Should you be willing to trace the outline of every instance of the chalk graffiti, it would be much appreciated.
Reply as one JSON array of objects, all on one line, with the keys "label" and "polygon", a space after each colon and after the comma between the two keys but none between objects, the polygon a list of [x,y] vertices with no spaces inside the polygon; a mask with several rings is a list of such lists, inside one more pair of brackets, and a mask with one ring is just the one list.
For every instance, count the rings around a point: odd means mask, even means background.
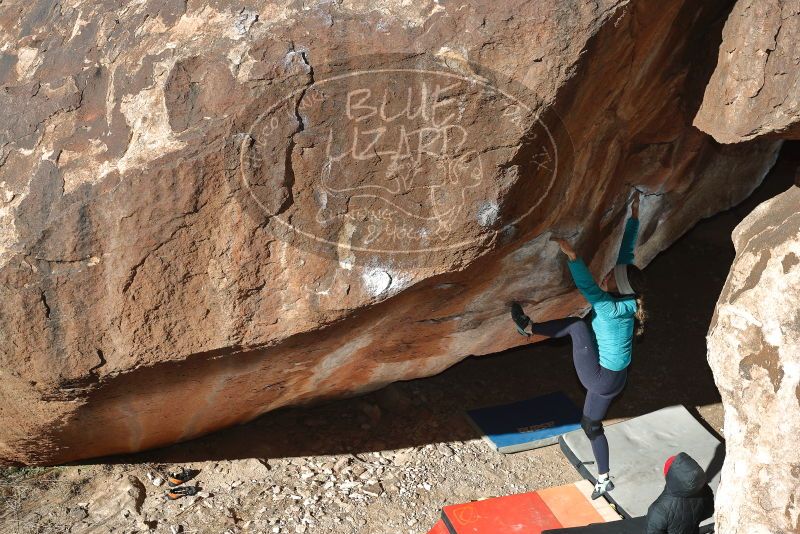
[{"label": "chalk graffiti", "polygon": [[[246,189],[271,219],[312,242],[355,251],[389,254],[463,248],[504,232],[538,205],[554,182],[559,157],[551,133],[524,102],[484,81],[448,72],[420,69],[378,69],[347,72],[299,88],[264,112],[249,131],[249,143],[242,143],[242,177]],[[520,179],[518,161],[510,164],[523,144],[526,148],[525,169],[532,169],[528,211],[508,216],[504,211],[503,194]],[[346,245],[338,238],[344,227],[349,228]],[[314,207],[311,213],[291,208],[301,205]]]}]

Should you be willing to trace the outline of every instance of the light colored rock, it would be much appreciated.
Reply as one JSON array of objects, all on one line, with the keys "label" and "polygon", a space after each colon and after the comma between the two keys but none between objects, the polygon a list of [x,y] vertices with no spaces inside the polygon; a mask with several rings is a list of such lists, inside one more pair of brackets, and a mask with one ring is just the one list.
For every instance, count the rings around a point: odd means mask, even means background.
[{"label": "light colored rock", "polygon": [[67,513],[70,518],[75,521],[81,521],[88,517],[88,513],[84,507],[76,506],[68,509]]},{"label": "light colored rock", "polygon": [[740,223],[733,235],[737,254],[716,309],[708,337],[708,358],[721,394],[725,412],[724,429],[727,453],[716,498],[716,531],[728,534],[763,534],[800,532],[800,391],[800,188],[794,188],[762,204]]},{"label": "light colored rock", "polygon": [[255,458],[248,458],[244,459],[231,461],[225,477],[226,482],[232,487],[239,487],[246,481],[253,481],[251,480],[262,481],[269,480],[269,468],[263,460]]},{"label": "light colored rock", "polygon": [[800,139],[800,0],[738,0],[725,24],[717,65],[706,89],[702,105],[694,122],[697,127],[709,133],[718,141],[724,143],[736,143],[769,134],[783,138]]},{"label": "light colored rock", "polygon": [[107,524],[112,524],[119,520],[119,516],[140,518],[142,505],[146,496],[144,484],[136,477],[128,474],[115,483],[102,487],[91,499],[88,510],[90,525],[80,525],[73,528],[73,532],[94,532],[100,527]]}]

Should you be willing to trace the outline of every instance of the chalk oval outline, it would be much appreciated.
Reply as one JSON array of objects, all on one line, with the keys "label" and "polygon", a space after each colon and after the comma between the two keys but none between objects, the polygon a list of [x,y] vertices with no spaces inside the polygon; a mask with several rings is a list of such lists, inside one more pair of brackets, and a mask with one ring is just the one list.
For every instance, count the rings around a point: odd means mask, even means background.
[{"label": "chalk oval outline", "polygon": [[538,123],[546,132],[553,150],[554,163],[552,175],[548,185],[537,201],[524,213],[501,227],[482,236],[452,244],[408,250],[368,248],[345,243],[331,241],[308,232],[285,221],[278,215],[273,213],[265,206],[252,189],[244,173],[246,146],[251,140],[255,140],[252,134],[258,124],[267,116],[298,94],[306,91],[311,87],[350,77],[374,74],[409,73],[429,74],[457,79],[469,83],[476,83],[501,94],[509,100],[523,107],[527,112],[532,113],[532,108],[506,91],[476,77],[472,78],[450,72],[410,68],[384,68],[380,69],[357,70],[315,81],[310,85],[296,89],[278,101],[258,116],[246,133],[240,145],[240,174],[245,187],[252,198],[267,215],[294,232],[319,243],[356,252],[393,255],[437,252],[462,249],[475,244],[495,239],[503,229],[513,226],[526,217],[547,197],[555,183],[558,172],[558,148],[550,130],[540,117],[533,122]]}]

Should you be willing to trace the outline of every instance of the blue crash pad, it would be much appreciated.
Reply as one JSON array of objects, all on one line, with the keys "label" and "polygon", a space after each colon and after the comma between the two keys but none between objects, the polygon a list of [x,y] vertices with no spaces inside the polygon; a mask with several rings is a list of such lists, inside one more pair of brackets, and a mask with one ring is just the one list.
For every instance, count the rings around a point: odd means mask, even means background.
[{"label": "blue crash pad", "polygon": [[468,411],[467,415],[472,423],[483,435],[485,440],[497,451],[503,453],[514,453],[557,443],[560,435],[580,428],[581,412],[564,392],[555,392],[543,396],[504,405],[480,408]]}]

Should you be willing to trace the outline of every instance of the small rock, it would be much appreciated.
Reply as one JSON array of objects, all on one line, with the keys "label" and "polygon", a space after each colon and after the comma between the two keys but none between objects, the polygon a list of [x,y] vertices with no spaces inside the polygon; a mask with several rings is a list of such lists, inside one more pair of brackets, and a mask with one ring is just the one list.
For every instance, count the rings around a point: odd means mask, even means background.
[{"label": "small rock", "polygon": [[360,464],[356,464],[358,465],[353,466],[351,470],[354,476],[358,477],[362,474],[366,472],[366,468],[362,465]]},{"label": "small rock", "polygon": [[350,461],[349,457],[345,456],[337,460],[333,465],[332,470],[336,473],[341,473],[344,469],[348,467]]},{"label": "small rock", "polygon": [[162,486],[165,481],[163,477],[158,474],[151,472],[148,471],[146,474],[149,481],[155,486]]},{"label": "small rock", "polygon": [[68,509],[68,516],[75,521],[80,521],[88,517],[88,513],[86,509],[80,506],[76,506]]},{"label": "small rock", "polygon": [[396,451],[392,459],[394,465],[403,466],[410,462],[413,458],[413,449],[405,449]]},{"label": "small rock", "polygon": [[376,497],[380,496],[383,492],[383,488],[379,482],[375,481],[371,481],[365,485],[361,490],[365,494],[369,496]]}]

